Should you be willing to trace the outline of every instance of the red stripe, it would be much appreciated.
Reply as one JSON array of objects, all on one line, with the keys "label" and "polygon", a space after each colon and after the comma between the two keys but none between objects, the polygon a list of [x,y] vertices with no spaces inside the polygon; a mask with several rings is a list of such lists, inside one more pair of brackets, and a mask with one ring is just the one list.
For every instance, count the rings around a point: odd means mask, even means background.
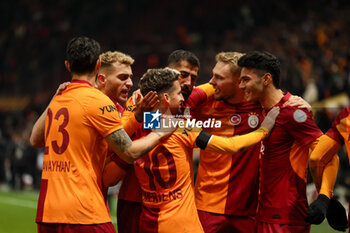
[{"label": "red stripe", "polygon": [[41,182],[40,194],[39,195],[37,211],[36,222],[41,222],[43,221],[43,217],[44,205],[46,197],[47,192],[48,180],[46,179],[42,179]]},{"label": "red stripe", "polygon": [[47,155],[49,151],[49,147],[47,146],[45,146],[44,151],[44,155]]},{"label": "red stripe", "polygon": [[112,160],[122,169],[127,172],[128,170],[132,165],[133,164],[129,164],[123,160],[117,155],[113,153],[111,157]]},{"label": "red stripe", "polygon": [[150,208],[143,206],[142,207],[142,211],[140,217],[140,232],[157,233],[158,233],[158,222],[160,209],[158,208]]}]

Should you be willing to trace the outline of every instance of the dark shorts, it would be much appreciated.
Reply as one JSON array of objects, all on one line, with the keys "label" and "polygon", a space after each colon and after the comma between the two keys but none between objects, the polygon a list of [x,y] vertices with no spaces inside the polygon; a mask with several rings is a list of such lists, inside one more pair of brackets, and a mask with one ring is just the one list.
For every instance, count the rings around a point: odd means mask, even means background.
[{"label": "dark shorts", "polygon": [[219,214],[202,211],[198,210],[198,215],[205,233],[233,233],[231,232],[240,233],[256,233],[256,226],[255,217],[251,216],[239,216]]},{"label": "dark shorts", "polygon": [[108,223],[95,224],[89,225],[75,224],[71,224],[49,223],[37,223],[37,227],[38,233],[116,233],[115,229],[112,223],[110,222]]},{"label": "dark shorts", "polygon": [[118,199],[117,210],[117,217],[118,233],[138,233],[139,231],[139,226],[140,222],[139,221],[142,208],[142,206],[140,202],[129,201],[121,199]]}]

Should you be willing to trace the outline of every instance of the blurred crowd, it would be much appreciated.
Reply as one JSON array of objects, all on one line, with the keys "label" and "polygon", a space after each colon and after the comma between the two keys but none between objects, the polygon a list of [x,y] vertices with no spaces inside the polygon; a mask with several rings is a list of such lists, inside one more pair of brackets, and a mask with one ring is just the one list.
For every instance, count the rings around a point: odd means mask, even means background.
[{"label": "blurred crowd", "polygon": [[[64,67],[66,41],[75,36],[85,35],[93,38],[101,43],[103,51],[118,50],[131,55],[136,61],[133,66],[135,90],[139,78],[148,68],[165,66],[167,57],[173,50],[182,48],[192,51],[199,57],[201,64],[198,84],[209,81],[216,54],[221,51],[235,51],[266,50],[276,55],[281,60],[281,88],[304,98],[312,103],[344,93],[349,94],[350,86],[350,34],[347,26],[350,25],[350,2],[346,0],[318,1],[299,0],[289,1],[227,1],[223,0],[209,1],[179,0],[175,1],[143,0],[128,1],[122,0],[89,1],[75,0],[58,0],[54,2],[34,0],[14,0],[0,2],[0,141],[0,184],[20,189],[27,186],[35,188],[39,187],[42,151],[31,147],[28,143],[31,128],[38,116],[45,108],[59,84],[70,79]],[[327,130],[337,111],[321,110],[315,117],[322,130]],[[350,187],[350,179],[345,168],[341,181]],[[341,156],[347,159],[345,154]]]}]

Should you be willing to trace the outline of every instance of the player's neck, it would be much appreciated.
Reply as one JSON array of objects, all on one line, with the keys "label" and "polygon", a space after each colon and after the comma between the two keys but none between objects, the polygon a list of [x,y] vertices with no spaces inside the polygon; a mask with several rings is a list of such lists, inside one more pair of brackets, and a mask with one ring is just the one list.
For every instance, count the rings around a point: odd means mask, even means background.
[{"label": "player's neck", "polygon": [[223,101],[227,102],[226,103],[231,105],[243,103],[245,99],[244,98],[244,92],[241,93],[233,96],[234,97]]},{"label": "player's neck", "polygon": [[88,82],[93,86],[95,86],[95,82],[96,76],[95,74],[90,73],[88,74],[80,74],[82,75],[74,74],[72,76],[72,80],[83,80]]},{"label": "player's neck", "polygon": [[272,86],[270,86],[264,90],[263,93],[262,97],[259,101],[264,109],[269,109],[276,105],[283,97],[283,93],[278,89]]}]

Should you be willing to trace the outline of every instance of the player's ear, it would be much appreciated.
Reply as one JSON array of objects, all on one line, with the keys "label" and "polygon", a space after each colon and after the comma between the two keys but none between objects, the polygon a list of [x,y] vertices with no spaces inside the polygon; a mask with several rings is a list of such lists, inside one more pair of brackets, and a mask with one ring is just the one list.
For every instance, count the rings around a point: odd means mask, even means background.
[{"label": "player's ear", "polygon": [[263,77],[263,85],[266,86],[270,84],[271,82],[272,84],[272,77],[270,73],[265,73],[265,75]]},{"label": "player's ear", "polygon": [[65,60],[65,66],[68,71],[71,72],[70,68],[70,64],[69,64],[68,60]]},{"label": "player's ear", "polygon": [[168,93],[163,93],[162,98],[162,102],[164,102],[164,105],[165,103],[168,107],[170,99],[170,98]]},{"label": "player's ear", "polygon": [[96,63],[95,69],[96,69],[97,72],[100,68],[101,66],[101,61],[99,58]]},{"label": "player's ear", "polygon": [[100,86],[105,86],[106,80],[107,79],[105,75],[103,74],[98,74],[97,77],[97,81],[99,86],[102,85]]}]

